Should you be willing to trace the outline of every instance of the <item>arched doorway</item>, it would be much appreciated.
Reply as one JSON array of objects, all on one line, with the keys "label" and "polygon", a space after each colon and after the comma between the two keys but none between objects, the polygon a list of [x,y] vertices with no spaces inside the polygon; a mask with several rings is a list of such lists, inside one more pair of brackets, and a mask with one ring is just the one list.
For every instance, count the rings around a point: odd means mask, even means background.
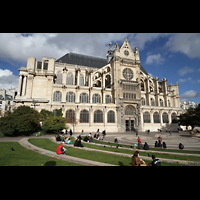
[{"label": "arched doorway", "polygon": [[135,130],[134,126],[135,128],[135,115],[136,111],[135,107],[131,105],[127,105],[125,108],[125,130],[128,132],[133,131]]}]

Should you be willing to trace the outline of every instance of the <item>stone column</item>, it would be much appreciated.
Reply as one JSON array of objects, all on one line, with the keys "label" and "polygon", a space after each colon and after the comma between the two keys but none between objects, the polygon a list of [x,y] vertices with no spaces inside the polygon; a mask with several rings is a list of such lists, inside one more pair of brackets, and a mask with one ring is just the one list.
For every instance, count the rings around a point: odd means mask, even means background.
[{"label": "stone column", "polygon": [[22,96],[25,96],[26,92],[26,88],[27,80],[27,76],[24,76],[23,83]]},{"label": "stone column", "polygon": [[18,75],[20,76],[19,79],[18,87],[18,91],[17,95],[20,96],[21,92],[22,80],[22,75]]}]

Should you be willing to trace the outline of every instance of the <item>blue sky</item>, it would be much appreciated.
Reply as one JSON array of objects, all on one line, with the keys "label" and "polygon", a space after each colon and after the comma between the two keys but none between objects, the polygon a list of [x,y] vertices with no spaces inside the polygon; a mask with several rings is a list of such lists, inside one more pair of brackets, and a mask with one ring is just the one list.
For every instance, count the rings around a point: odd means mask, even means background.
[{"label": "blue sky", "polygon": [[0,89],[18,88],[18,69],[22,66],[26,66],[27,58],[30,57],[36,57],[37,60],[41,60],[42,56],[53,57],[57,59],[67,53],[73,52],[96,56],[105,57],[108,49],[108,44],[118,42],[119,46],[124,42],[125,38],[127,38],[132,48],[138,47],[140,54],[141,63],[145,70],[153,76],[161,79],[166,78],[168,79],[168,84],[172,83],[173,84],[179,83],[179,93],[181,97],[181,100],[190,100],[200,104],[200,34],[196,33],[22,33],[0,33]]}]

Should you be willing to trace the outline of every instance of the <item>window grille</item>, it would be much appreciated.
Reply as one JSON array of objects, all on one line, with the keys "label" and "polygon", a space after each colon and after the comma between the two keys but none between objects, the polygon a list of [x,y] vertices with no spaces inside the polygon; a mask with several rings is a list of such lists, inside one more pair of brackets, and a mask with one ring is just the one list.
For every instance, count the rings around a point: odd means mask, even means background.
[{"label": "window grille", "polygon": [[75,93],[73,92],[67,92],[66,97],[66,102],[75,102]]},{"label": "window grille", "polygon": [[115,123],[115,112],[113,111],[109,111],[107,114],[107,122],[110,123]]},{"label": "window grille", "polygon": [[150,123],[150,116],[149,112],[145,112],[143,115],[144,123]]},{"label": "window grille", "polygon": [[169,123],[168,115],[165,111],[162,115],[163,121],[163,123]]},{"label": "window grille", "polygon": [[81,93],[80,96],[80,103],[88,103],[88,94],[84,93]]},{"label": "window grille", "polygon": [[67,75],[67,77],[66,84],[69,85],[73,85],[73,75],[70,71]]},{"label": "window grille", "polygon": [[84,86],[84,75],[82,74],[80,74],[79,80],[79,84],[80,86]]},{"label": "window grille", "polygon": [[106,104],[112,103],[112,100],[110,95],[106,95],[105,99],[106,97]]},{"label": "window grille", "polygon": [[61,102],[62,97],[62,93],[59,91],[55,91],[53,97],[53,101]]},{"label": "window grille", "polygon": [[94,123],[103,123],[103,112],[99,110],[98,110],[94,112]]},{"label": "window grille", "polygon": [[92,99],[92,103],[101,103],[101,96],[98,94],[93,94]]},{"label": "window grille", "polygon": [[155,112],[153,116],[154,122],[155,123],[160,123],[160,116],[158,112]]},{"label": "window grille", "polygon": [[89,123],[89,112],[86,110],[82,110],[80,114],[80,123]]}]

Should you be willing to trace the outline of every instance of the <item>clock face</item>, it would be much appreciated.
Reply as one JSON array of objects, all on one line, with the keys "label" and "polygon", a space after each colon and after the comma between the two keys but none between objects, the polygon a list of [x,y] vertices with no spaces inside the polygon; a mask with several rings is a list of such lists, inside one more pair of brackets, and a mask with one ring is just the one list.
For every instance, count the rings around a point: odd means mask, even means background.
[{"label": "clock face", "polygon": [[127,80],[131,80],[132,79],[134,75],[132,70],[128,68],[125,68],[123,71],[123,77]]},{"label": "clock face", "polygon": [[124,53],[124,55],[128,56],[129,55],[129,51],[127,50],[125,50]]}]

